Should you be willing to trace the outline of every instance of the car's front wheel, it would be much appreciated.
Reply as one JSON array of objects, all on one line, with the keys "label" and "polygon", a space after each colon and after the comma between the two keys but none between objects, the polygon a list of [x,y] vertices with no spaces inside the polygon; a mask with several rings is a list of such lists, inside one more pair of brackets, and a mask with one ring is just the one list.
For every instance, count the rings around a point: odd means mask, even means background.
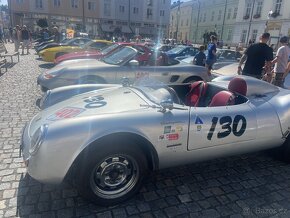
[{"label": "car's front wheel", "polygon": [[277,148],[271,150],[271,154],[278,159],[283,161],[286,162],[290,163],[290,135],[289,135],[283,144],[283,145]]},{"label": "car's front wheel", "polygon": [[139,189],[143,178],[147,170],[147,160],[141,151],[133,146],[120,146],[119,149],[117,144],[110,144],[89,151],[88,158],[85,154],[78,168],[78,173],[76,179],[77,187],[81,194],[89,200],[101,205],[111,205],[119,203],[127,199],[136,193]]}]

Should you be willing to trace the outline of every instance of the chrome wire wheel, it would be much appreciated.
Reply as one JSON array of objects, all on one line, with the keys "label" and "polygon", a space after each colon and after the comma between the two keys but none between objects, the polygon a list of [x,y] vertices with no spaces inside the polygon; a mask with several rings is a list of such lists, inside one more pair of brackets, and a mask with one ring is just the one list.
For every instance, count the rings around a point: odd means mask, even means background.
[{"label": "chrome wire wheel", "polygon": [[109,156],[105,158],[100,162],[96,166],[92,172],[90,178],[90,186],[93,192],[98,196],[105,199],[113,199],[121,197],[125,195],[131,191],[134,187],[138,181],[140,176],[140,170],[138,165],[135,159],[129,155],[119,154]]}]

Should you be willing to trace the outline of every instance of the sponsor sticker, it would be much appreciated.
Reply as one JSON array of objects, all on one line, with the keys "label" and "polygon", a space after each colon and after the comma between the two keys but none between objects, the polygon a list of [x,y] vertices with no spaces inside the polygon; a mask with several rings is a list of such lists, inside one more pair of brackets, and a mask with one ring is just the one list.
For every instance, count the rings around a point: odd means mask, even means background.
[{"label": "sponsor sticker", "polygon": [[195,122],[195,124],[203,124],[203,122],[199,116],[197,116]]},{"label": "sponsor sticker", "polygon": [[197,131],[201,131],[202,127],[202,125],[197,125]]},{"label": "sponsor sticker", "polygon": [[171,128],[172,130],[171,126],[165,126],[164,129],[164,134],[171,133]]},{"label": "sponsor sticker", "polygon": [[179,134],[178,133],[174,133],[172,134],[168,134],[166,135],[166,139],[170,141],[177,140],[179,139]]},{"label": "sponsor sticker", "polygon": [[182,132],[183,131],[183,127],[181,126],[176,126],[176,131],[178,132]]},{"label": "sponsor sticker", "polygon": [[47,120],[54,121],[58,120],[71,118],[75,117],[81,113],[85,111],[86,110],[82,108],[70,107],[66,107],[64,108],[63,108],[57,111],[53,114],[48,117]]}]

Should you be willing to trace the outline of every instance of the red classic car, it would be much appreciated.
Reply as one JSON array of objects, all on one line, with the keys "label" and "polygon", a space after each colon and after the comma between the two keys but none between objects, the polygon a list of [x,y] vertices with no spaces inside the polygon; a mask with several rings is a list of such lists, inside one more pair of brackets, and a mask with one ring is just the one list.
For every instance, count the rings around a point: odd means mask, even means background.
[{"label": "red classic car", "polygon": [[143,53],[140,57],[140,61],[139,59],[140,64],[145,64],[143,63],[148,62],[149,58],[151,55],[151,50],[144,45],[142,44],[131,43],[123,42],[119,42],[108,46],[100,50],[95,50],[74,52],[66,54],[60,56],[55,59],[55,64],[58,64],[62,62],[67,60],[80,59],[100,59],[106,55],[107,55],[125,46],[131,46],[135,48],[140,52]]}]

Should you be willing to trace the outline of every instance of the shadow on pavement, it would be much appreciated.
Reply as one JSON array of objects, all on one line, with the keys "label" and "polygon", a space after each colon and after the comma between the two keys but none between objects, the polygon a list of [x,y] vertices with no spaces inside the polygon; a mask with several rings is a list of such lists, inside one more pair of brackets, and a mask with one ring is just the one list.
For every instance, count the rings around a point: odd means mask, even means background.
[{"label": "shadow on pavement", "polygon": [[107,207],[98,206],[84,200],[70,184],[65,183],[58,186],[41,184],[26,174],[20,180],[16,202],[10,200],[10,204],[17,204],[17,216],[22,217],[27,217],[30,215],[41,215],[41,217],[78,217],[91,215],[99,217],[125,217],[133,215],[150,215],[147,217],[175,217],[187,214],[193,214],[195,218],[199,216],[210,217],[228,217],[232,215],[239,214],[246,216],[272,215],[290,217],[290,208],[289,204],[290,188],[290,177],[289,166],[282,162],[274,160],[264,153],[259,152],[254,154],[237,156],[208,161],[152,172],[147,176],[139,193],[138,193],[130,199],[118,205]]},{"label": "shadow on pavement", "polygon": [[44,64],[40,64],[39,67],[42,68],[46,69],[50,69],[56,65],[53,63],[46,63]]}]

